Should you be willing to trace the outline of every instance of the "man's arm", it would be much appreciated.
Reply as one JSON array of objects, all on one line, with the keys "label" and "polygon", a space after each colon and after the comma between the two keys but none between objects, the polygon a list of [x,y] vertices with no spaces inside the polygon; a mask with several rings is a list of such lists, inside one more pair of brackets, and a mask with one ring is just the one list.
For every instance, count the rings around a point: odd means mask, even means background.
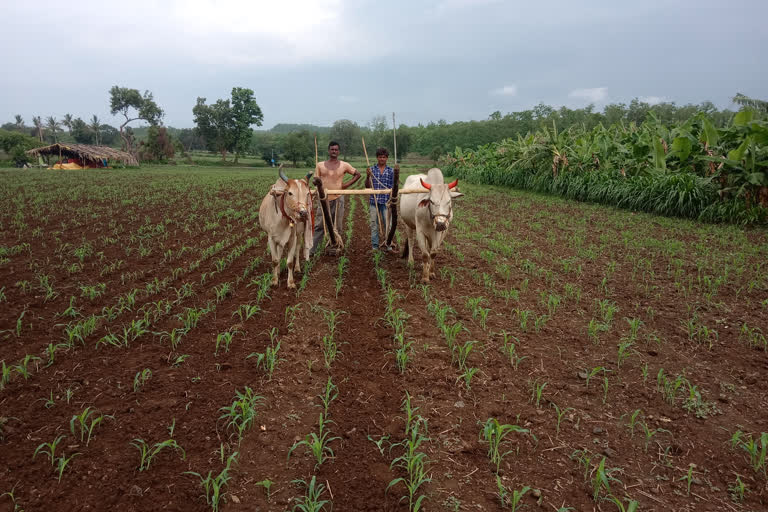
[{"label": "man's arm", "polygon": [[345,190],[355,184],[361,177],[361,173],[356,169],[351,166],[352,165],[347,164],[347,168],[345,169],[345,173],[351,174],[353,177],[351,180],[345,183],[342,183],[342,190]]}]

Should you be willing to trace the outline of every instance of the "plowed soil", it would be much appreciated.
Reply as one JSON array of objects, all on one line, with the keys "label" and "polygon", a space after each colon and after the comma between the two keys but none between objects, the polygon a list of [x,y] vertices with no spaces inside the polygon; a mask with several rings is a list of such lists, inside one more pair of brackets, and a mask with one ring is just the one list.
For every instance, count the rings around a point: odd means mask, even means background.
[{"label": "plowed soil", "polygon": [[[625,504],[636,499],[640,510],[768,510],[765,466],[754,468],[742,443],[768,431],[768,356],[763,335],[768,334],[768,237],[763,230],[698,225],[504,190],[461,185],[466,197],[454,201],[455,216],[431,283],[422,287],[420,253],[412,270],[398,254],[381,254],[387,284],[398,292],[393,305],[408,314],[406,332],[413,345],[404,373],[397,370],[392,328],[384,321],[386,302],[370,246],[367,204],[360,199],[349,217],[353,235],[344,252],[349,261],[340,291],[334,290],[339,257],[318,255],[302,290],[287,290],[284,270],[278,287],[259,298],[259,279],[271,270],[267,244],[256,217],[261,199],[274,179],[272,173],[149,169],[118,174],[101,170],[67,174],[0,172],[0,357],[8,371],[0,396],[0,497],[0,510],[156,510],[209,510],[199,478],[186,472],[218,475],[235,452],[221,509],[290,511],[314,475],[328,510],[345,511],[409,510],[405,484],[389,482],[406,474],[390,463],[401,454],[405,425],[402,403],[407,393],[427,424],[428,481],[419,489],[425,510],[502,510],[498,484],[511,491],[531,487],[520,502],[530,510],[616,510],[609,494]],[[317,431],[322,395],[329,378],[339,391],[328,410],[331,455],[320,465],[296,442]],[[261,397],[254,422],[239,441],[221,415],[248,388]],[[481,433],[489,418],[529,431],[506,436],[498,476]],[[437,305],[446,311],[445,326],[461,324],[457,345],[475,342],[461,371],[435,314]],[[339,313],[335,335],[341,354],[326,367],[322,339],[330,332],[322,312]],[[138,438],[151,445],[173,438],[184,451],[163,450],[141,471]],[[191,307],[208,310],[174,347],[169,338]],[[112,333],[120,340],[134,321],[148,319],[147,331],[119,347],[102,341]],[[279,359],[271,379],[252,354],[262,353],[279,341]],[[87,438],[71,420],[88,408],[103,418]],[[92,317],[94,331],[68,345],[67,330]],[[592,485],[601,460],[613,480],[594,497]],[[663,396],[663,377],[682,383],[672,398]],[[34,450],[62,436],[53,457]],[[246,320],[236,313],[245,304],[258,305],[259,311]],[[235,332],[229,349],[215,346],[220,333]],[[73,456],[60,476],[52,459]],[[504,351],[504,337],[516,347],[517,361]],[[152,375],[139,387],[134,379],[147,368]],[[747,487],[743,497],[734,490],[738,478]],[[477,370],[469,382],[462,375],[468,367]]]}]

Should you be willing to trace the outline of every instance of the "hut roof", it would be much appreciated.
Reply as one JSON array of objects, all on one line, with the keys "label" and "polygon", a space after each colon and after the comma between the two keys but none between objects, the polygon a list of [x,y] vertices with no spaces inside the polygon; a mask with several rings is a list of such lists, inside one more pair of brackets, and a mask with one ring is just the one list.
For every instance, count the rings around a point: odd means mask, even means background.
[{"label": "hut roof", "polygon": [[49,146],[41,147],[26,151],[26,154],[32,156],[57,156],[76,157],[85,160],[99,160],[104,158],[114,161],[119,161],[127,165],[138,166],[138,162],[135,156],[123,151],[108,147],[82,144],[72,144],[56,143]]}]

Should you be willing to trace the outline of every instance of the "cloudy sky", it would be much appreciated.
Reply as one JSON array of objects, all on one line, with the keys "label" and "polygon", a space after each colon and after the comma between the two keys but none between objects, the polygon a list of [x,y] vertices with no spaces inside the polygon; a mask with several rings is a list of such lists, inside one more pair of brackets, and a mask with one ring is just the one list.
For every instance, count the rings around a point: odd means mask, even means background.
[{"label": "cloudy sky", "polygon": [[737,92],[768,100],[768,0],[610,0],[505,0],[122,0],[19,1],[0,0],[2,71],[0,78],[0,123],[21,114],[29,125],[34,115],[63,117],[67,112],[88,119],[94,114],[116,126],[119,119],[110,115],[108,91],[114,85],[151,91],[165,113],[165,124],[177,127],[193,127],[192,109],[198,96],[213,100],[229,97],[232,86],[252,88],[264,114],[264,127],[286,122],[328,125],[346,117],[366,126],[374,116],[396,112],[398,123],[484,119],[493,111],[509,112],[527,109],[541,102],[551,105],[577,107],[629,101],[636,96],[649,102],[674,101],[680,104],[710,100],[720,107],[731,107],[730,98]]}]

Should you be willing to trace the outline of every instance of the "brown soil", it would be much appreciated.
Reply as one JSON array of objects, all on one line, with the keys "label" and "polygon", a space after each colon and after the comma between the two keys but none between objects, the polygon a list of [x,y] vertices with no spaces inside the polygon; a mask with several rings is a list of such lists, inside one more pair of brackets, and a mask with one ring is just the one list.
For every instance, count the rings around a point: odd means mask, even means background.
[{"label": "brown soil", "polygon": [[[707,227],[515,193],[466,190],[428,290],[420,287],[421,262],[411,272],[399,255],[384,255],[381,264],[399,295],[395,305],[408,313],[407,331],[414,348],[406,373],[396,371],[392,330],[384,323],[385,300],[373,266],[365,205],[357,206],[347,275],[337,298],[333,287],[337,258],[318,257],[306,288],[298,294],[285,288],[285,272],[252,318],[242,321],[235,313],[243,303],[257,304],[258,285],[250,281],[269,271],[267,243],[253,216],[268,179],[245,194],[225,179],[210,191],[195,182],[176,197],[154,176],[140,176],[150,183],[129,199],[146,193],[147,201],[119,206],[121,198],[107,194],[79,200],[98,214],[94,222],[68,208],[41,207],[46,219],[27,215],[25,234],[40,226],[40,236],[18,235],[11,212],[3,213],[0,247],[10,248],[26,240],[31,246],[0,266],[0,285],[8,299],[0,305],[0,360],[13,367],[28,353],[42,358],[29,364],[28,380],[16,371],[0,394],[0,492],[10,491],[23,510],[208,510],[198,479],[184,472],[221,472],[221,454],[239,453],[227,489],[226,510],[290,510],[305,490],[294,480],[317,478],[336,511],[408,510],[403,483],[386,488],[402,471],[389,468],[404,434],[403,399],[407,391],[428,425],[429,482],[423,488],[425,510],[500,510],[496,478],[479,432],[488,418],[529,429],[534,436],[510,434],[499,475],[509,490],[532,487],[522,501],[530,509],[614,510],[616,505],[592,498],[591,479],[601,458],[613,472],[612,495],[639,501],[641,510],[766,510],[766,475],[753,471],[744,451],[727,443],[736,429],[756,436],[768,430],[767,352],[748,347],[739,333],[744,323],[768,333],[767,282],[759,264],[768,254],[765,232]],[[100,314],[133,288],[147,289],[156,280],[169,280],[154,293],[138,293],[136,304],[111,321],[101,317],[96,332],[70,350],[57,349],[54,363],[47,366],[46,346],[64,342],[62,314],[73,295],[82,318]],[[302,446],[289,453],[294,443],[317,431],[321,395],[329,376],[340,393],[329,409],[333,456],[318,467]],[[428,304],[437,300],[453,308],[446,322],[464,325],[457,342],[476,341],[467,365],[478,369],[468,390]],[[247,386],[263,398],[255,422],[239,444],[220,415]],[[670,403],[657,390],[656,376],[661,368],[669,377],[684,375],[713,408],[704,419],[682,408],[687,391]],[[149,331],[123,348],[95,344],[106,333],[118,333],[162,298],[172,304],[169,312],[155,316]],[[159,334],[182,326],[178,313],[217,302],[216,290],[228,282],[233,289],[174,348]],[[174,437],[187,456],[163,450],[148,470],[140,471],[135,438],[152,444],[166,440],[174,420]],[[336,334],[342,355],[326,370],[321,339],[329,332],[320,309],[343,311]],[[88,444],[70,431],[70,419],[88,407],[109,417],[96,427]],[[281,359],[270,381],[249,354],[266,351],[271,328],[277,328]],[[707,300],[702,279],[719,266],[738,261],[745,253],[743,273],[732,267],[727,281]],[[611,325],[594,340],[586,334],[590,319],[601,319],[596,300],[610,299],[618,309]],[[63,435],[55,454],[75,455],[59,482],[49,459],[34,449]],[[637,339],[619,369],[616,346],[629,335],[627,318],[642,319]],[[683,326],[695,307],[699,324],[718,331],[716,336],[690,338]],[[502,351],[502,330],[514,336],[522,360],[516,370]],[[641,408],[636,419],[659,431],[645,447],[645,434],[627,427],[631,414]],[[71,252],[87,240],[94,247],[80,271],[67,272],[77,260]],[[47,301],[36,280],[41,271],[49,275],[59,295]],[[92,301],[80,296],[81,284],[106,283],[105,293]],[[213,354],[218,333],[238,330],[230,349]],[[548,313],[547,296],[560,295],[561,302],[537,332],[533,320]],[[749,490],[741,504],[728,496],[738,474]],[[475,296],[489,309],[486,325],[466,305]],[[134,376],[147,367],[153,372],[143,388],[134,392]],[[592,456],[587,472],[572,455],[584,449]],[[533,384],[546,384],[538,407],[531,398]],[[179,299],[176,290],[192,283],[197,294]],[[0,498],[0,510],[14,510],[10,494]],[[145,234],[166,221],[168,236]],[[201,250],[222,241],[216,255],[205,257]],[[585,370],[606,367],[586,385]],[[581,291],[580,300],[566,295],[566,284]],[[557,432],[555,405],[566,411]],[[517,311],[531,311],[525,331]],[[270,498],[257,482],[272,480]],[[216,272],[216,260],[230,256],[227,266]],[[15,283],[27,280],[33,288],[25,293]],[[683,479],[694,464],[690,491]],[[109,263],[124,260],[119,269],[104,271]],[[89,187],[106,185],[99,173]],[[503,298],[503,292],[514,289],[518,298]],[[154,248],[149,255],[139,256],[139,247]],[[16,334],[17,320],[23,311],[21,335]],[[381,452],[374,441],[388,435]],[[182,354],[189,355],[182,364],[170,364]],[[497,249],[504,236],[507,254]]]}]

